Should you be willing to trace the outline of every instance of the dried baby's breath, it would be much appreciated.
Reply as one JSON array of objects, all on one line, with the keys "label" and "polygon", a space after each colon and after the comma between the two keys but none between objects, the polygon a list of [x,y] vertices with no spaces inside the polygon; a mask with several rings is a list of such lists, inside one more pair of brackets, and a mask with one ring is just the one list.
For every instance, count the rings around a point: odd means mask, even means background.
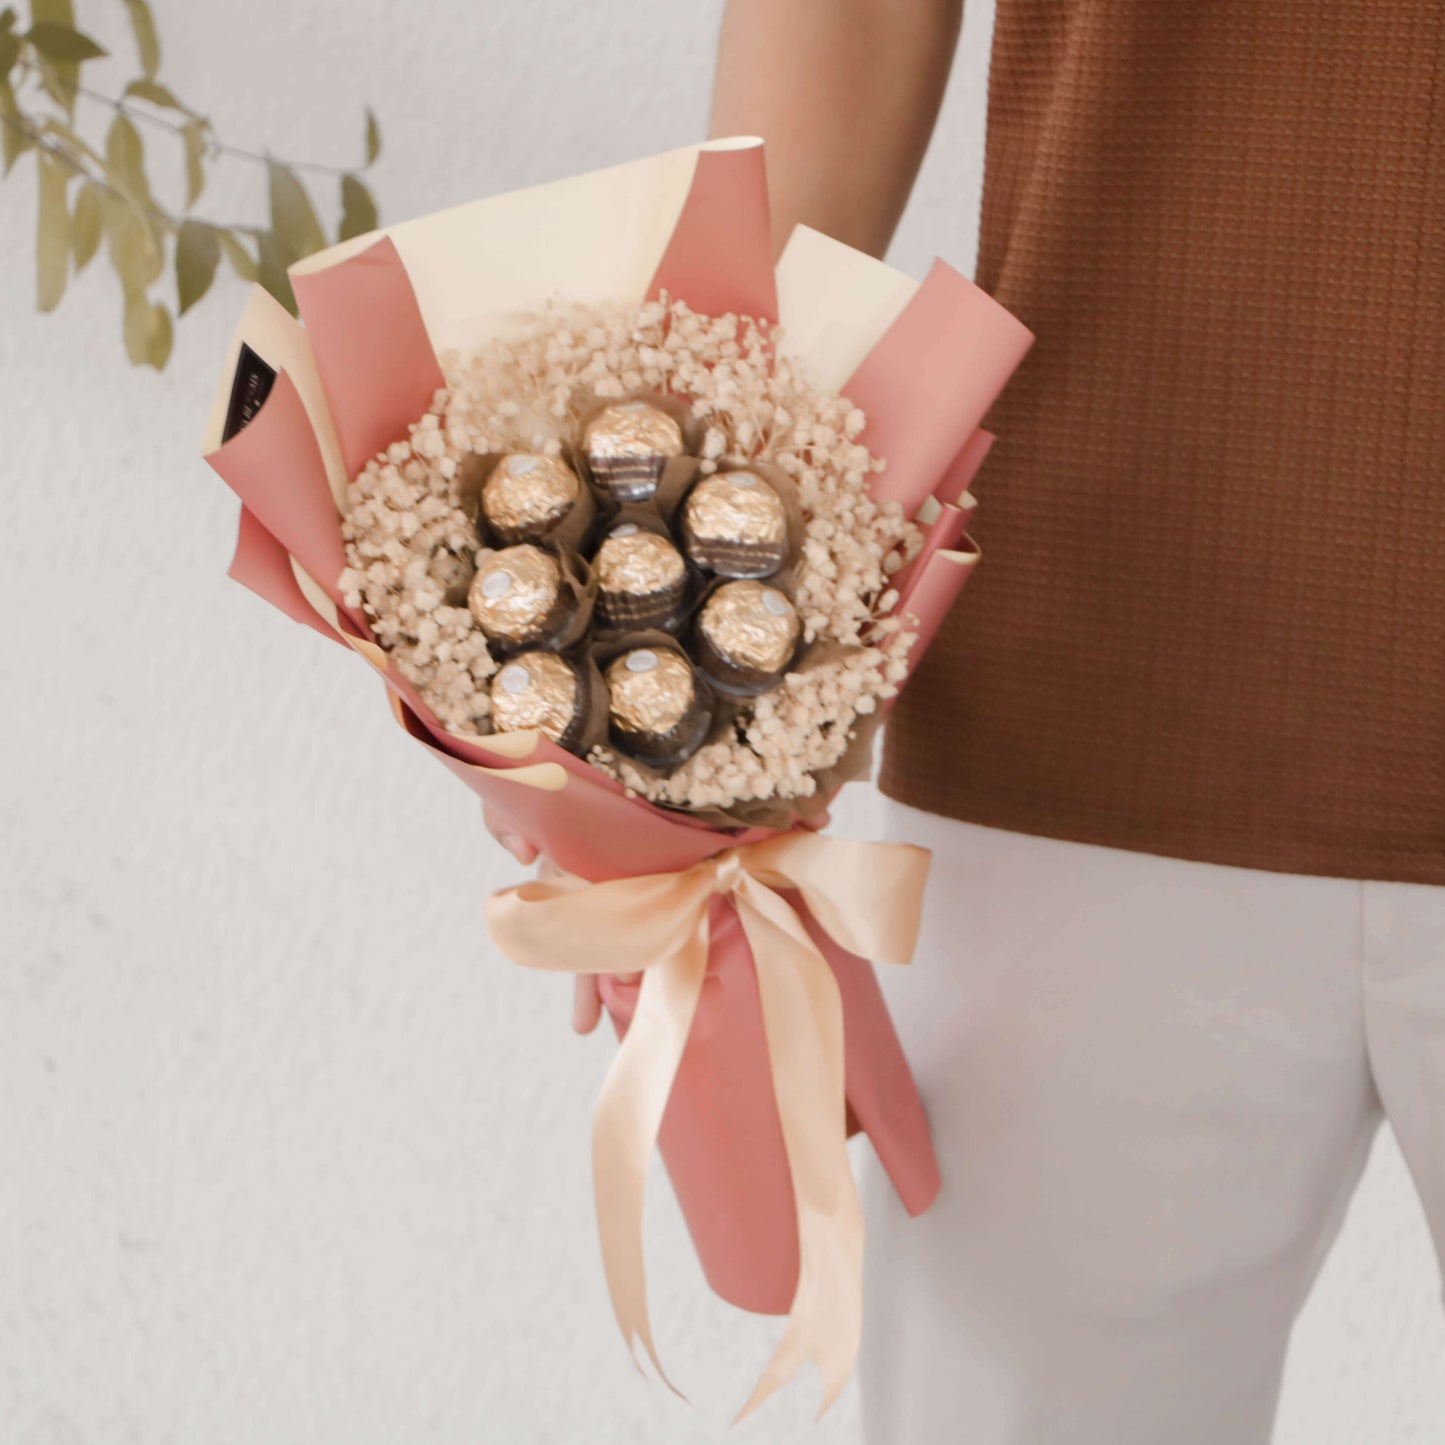
[{"label": "dried baby's breath", "polygon": [[590,760],[636,793],[673,806],[710,809],[747,801],[809,797],[816,789],[816,774],[840,761],[856,725],[897,689],[905,648],[881,646],[902,624],[880,618],[896,599],[888,578],[918,550],[922,537],[895,503],[873,501],[868,487],[881,465],[859,441],[865,418],[847,399],[813,388],[794,361],[776,351],[777,332],[748,318],[704,316],[666,299],[629,307],[555,306],[525,323],[516,336],[492,341],[472,355],[442,357],[447,385],[406,439],[372,461],[355,480],[343,529],[348,565],[341,582],[349,605],[363,608],[383,646],[447,729],[469,736],[488,732],[487,682],[497,666],[465,605],[465,590],[475,567],[479,541],[457,490],[458,462],[469,453],[533,450],[558,454],[580,435],[583,411],[598,398],[650,392],[684,397],[703,424],[704,469],[723,463],[772,462],[794,479],[803,516],[805,538],[792,583],[806,642],[817,644],[813,660],[741,713],[730,735],[705,746],[665,780],[644,772],[603,747]]}]

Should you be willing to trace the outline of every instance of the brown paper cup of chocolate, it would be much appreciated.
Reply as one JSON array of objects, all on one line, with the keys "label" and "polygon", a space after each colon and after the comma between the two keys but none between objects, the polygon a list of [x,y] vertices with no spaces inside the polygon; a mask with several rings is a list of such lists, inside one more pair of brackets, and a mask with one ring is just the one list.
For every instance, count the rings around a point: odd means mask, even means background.
[{"label": "brown paper cup of chocolate", "polygon": [[760,463],[737,466],[725,466],[708,475],[696,477],[669,517],[691,562],[709,574],[736,579],[758,579],[775,576],[795,559],[803,532],[801,511],[791,479],[771,464]]},{"label": "brown paper cup of chocolate", "polygon": [[602,492],[617,504],[644,502],[655,496],[670,460],[690,452],[697,428],[685,403],[679,399],[649,393],[620,399],[600,399],[584,411],[580,448],[592,477]]},{"label": "brown paper cup of chocolate", "polygon": [[789,595],[771,582],[752,579],[724,579],[707,590],[695,614],[691,634],[693,655],[707,680],[721,692],[741,697],[756,696],[776,686],[797,656],[801,642],[801,621]]},{"label": "brown paper cup of chocolate", "polygon": [[596,587],[588,565],[574,553],[548,542],[519,544],[483,554],[470,588],[468,604],[491,649],[501,655],[524,649],[564,650],[581,640],[590,624]]},{"label": "brown paper cup of chocolate", "polygon": [[606,686],[594,661],[585,654],[563,654],[534,650],[515,655],[493,677],[490,690],[492,731],[496,733],[536,730],[562,747],[582,757],[607,740],[608,704]]},{"label": "brown paper cup of chocolate", "polygon": [[656,630],[632,634],[595,646],[592,656],[602,673],[609,699],[609,742],[616,751],[632,761],[664,776],[691,756],[707,740],[713,724],[714,704],[709,688],[675,638]]},{"label": "brown paper cup of chocolate", "polygon": [[667,527],[655,513],[641,507],[624,507],[609,524],[591,562],[597,586],[595,620],[599,631],[628,632],[651,629],[675,632],[684,625],[689,611],[692,579],[688,565]]},{"label": "brown paper cup of chocolate", "polygon": [[[828,810],[839,789],[849,782],[867,779],[871,770],[873,739],[884,718],[881,708],[853,720],[843,754],[836,763],[813,773],[815,791],[795,797],[759,799],[737,802],[726,808],[688,809],[690,816],[712,827],[741,829],[763,827],[782,831],[801,824],[816,826],[826,820]],[[714,729],[709,742],[733,726],[745,727],[751,715],[751,700],[717,693]],[[835,661],[840,654],[855,650],[840,643],[822,642],[807,648],[789,673],[804,673]]]},{"label": "brown paper cup of chocolate", "polygon": [[590,680],[575,661],[557,653],[532,649],[515,655],[494,674],[490,688],[492,732],[538,731],[568,751],[577,752],[589,710],[587,687]]},{"label": "brown paper cup of chocolate", "polygon": [[562,547],[581,550],[596,514],[596,501],[588,481],[572,459],[531,452],[472,454],[460,463],[456,485],[466,511],[477,523],[479,538],[487,545],[503,547],[530,541],[551,541]]}]

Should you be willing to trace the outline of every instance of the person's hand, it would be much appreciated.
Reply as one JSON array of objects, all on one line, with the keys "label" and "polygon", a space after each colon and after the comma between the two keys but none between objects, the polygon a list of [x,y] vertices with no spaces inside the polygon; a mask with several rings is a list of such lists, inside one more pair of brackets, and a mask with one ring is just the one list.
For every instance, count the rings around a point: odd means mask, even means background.
[{"label": "person's hand", "polygon": [[[597,974],[577,974],[575,978],[572,1017],[572,1026],[579,1035],[589,1035],[596,1027],[603,1013]],[[484,824],[495,840],[526,867],[539,859],[539,850],[511,829],[502,817],[483,803]],[[546,858],[542,858],[539,871],[542,876],[559,871]]]},{"label": "person's hand", "polygon": [[496,841],[516,858],[518,862],[526,866],[536,861],[539,855],[539,850],[510,828],[503,818],[484,802],[482,807],[485,826]]},{"label": "person's hand", "polygon": [[571,1023],[574,1031],[581,1035],[589,1035],[596,1027],[602,1015],[602,1004],[598,981],[600,976],[593,974],[576,974],[574,985],[574,997]]}]

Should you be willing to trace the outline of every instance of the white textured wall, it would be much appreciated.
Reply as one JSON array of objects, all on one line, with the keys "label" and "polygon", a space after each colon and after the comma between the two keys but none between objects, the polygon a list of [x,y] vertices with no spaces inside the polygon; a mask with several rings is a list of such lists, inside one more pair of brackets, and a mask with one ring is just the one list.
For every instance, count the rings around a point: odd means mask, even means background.
[{"label": "white textured wall", "polygon": [[[398,735],[364,671],[224,580],[236,506],[196,455],[196,439],[242,293],[224,283],[182,327],[173,366],[161,379],[123,366],[114,285],[98,263],[51,319],[31,312],[29,180],[0,188],[0,386],[6,505],[0,523],[0,610],[6,632],[0,809],[0,1443],[11,1445],[505,1445],[714,1441],[768,1350],[771,1329],[709,1303],[665,1188],[654,1197],[653,1293],[667,1356],[700,1412],[635,1379],[615,1335],[602,1285],[587,1186],[588,1103],[612,1044],[569,1035],[565,985],[518,972],[488,952],[480,900],[514,874],[484,837],[470,797]],[[388,145],[375,179],[387,216],[400,217],[694,140],[704,123],[716,5],[427,0],[403,11],[381,0],[160,4],[170,75],[236,142],[316,159],[355,155],[362,102],[376,104]],[[1281,1445],[1374,1445],[1438,1439],[1445,1393],[1432,1257],[1395,1151],[1383,1147],[1299,1333],[1282,1416]],[[976,0],[955,87],[894,259],[917,272],[935,251],[972,266],[989,2]],[[815,1431],[809,1382],[730,1439],[839,1445],[859,1438],[853,1394]],[[242,169],[216,190],[214,215],[260,204],[260,178]],[[81,0],[89,24],[121,47],[110,4]]]}]

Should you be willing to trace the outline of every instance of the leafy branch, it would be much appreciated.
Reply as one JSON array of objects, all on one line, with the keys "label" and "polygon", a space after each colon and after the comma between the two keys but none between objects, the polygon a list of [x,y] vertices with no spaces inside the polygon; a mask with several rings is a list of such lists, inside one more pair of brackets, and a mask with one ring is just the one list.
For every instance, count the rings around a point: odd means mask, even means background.
[{"label": "leafy branch", "polygon": [[[30,0],[30,27],[21,32],[14,7],[0,9],[0,165],[7,177],[23,157],[34,156],[38,182],[36,268],[37,306],[45,313],[60,305],[71,275],[83,271],[104,244],[122,288],[124,345],[131,362],[163,369],[172,350],[174,322],[170,305],[152,294],[169,268],[175,277],[175,316],[184,315],[211,287],[223,257],[239,278],[260,284],[295,314],[287,266],[329,244],[300,171],[339,178],[341,213],[338,240],[375,229],[378,209],[361,175],[377,159],[381,143],[376,117],[365,111],[364,162],[355,168],[283,160],[223,143],[208,120],[160,80],[161,46],[147,0],[124,0],[141,73],[116,97],[82,82],[82,67],[108,53],[75,25],[72,0]],[[222,221],[196,213],[211,165],[223,158],[266,166],[270,215],[266,225]],[[178,212],[161,203],[150,188],[141,126],[162,134],[163,141],[179,148],[185,174],[185,202]],[[103,140],[87,141],[75,118],[79,102],[109,115]]]}]

